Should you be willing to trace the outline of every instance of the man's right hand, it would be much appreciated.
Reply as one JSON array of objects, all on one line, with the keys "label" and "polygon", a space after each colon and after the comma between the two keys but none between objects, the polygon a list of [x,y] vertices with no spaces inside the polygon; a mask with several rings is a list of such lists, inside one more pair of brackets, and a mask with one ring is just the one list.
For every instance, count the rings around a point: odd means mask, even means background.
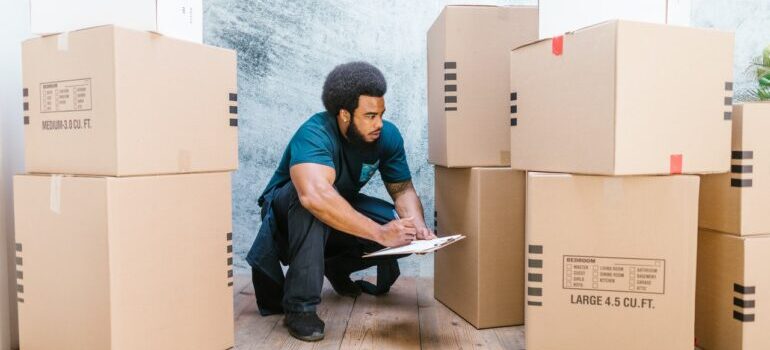
[{"label": "man's right hand", "polygon": [[378,243],[386,247],[396,247],[408,244],[415,240],[417,231],[412,218],[396,219],[380,227],[380,230]]}]

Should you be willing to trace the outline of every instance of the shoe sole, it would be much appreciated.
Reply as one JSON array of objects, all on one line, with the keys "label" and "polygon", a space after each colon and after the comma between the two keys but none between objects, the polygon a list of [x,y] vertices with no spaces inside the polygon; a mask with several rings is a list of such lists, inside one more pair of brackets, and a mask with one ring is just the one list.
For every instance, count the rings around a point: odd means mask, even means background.
[{"label": "shoe sole", "polygon": [[324,333],[315,333],[309,336],[303,336],[296,333],[286,324],[286,320],[284,319],[283,323],[284,327],[286,327],[290,335],[297,339],[304,341],[311,342],[319,341],[323,339],[324,339]]},{"label": "shoe sole", "polygon": [[309,336],[303,336],[299,335],[294,332],[289,328],[288,330],[290,334],[291,335],[295,338],[303,341],[310,342],[315,342],[324,339],[324,334],[321,334],[315,333]]}]

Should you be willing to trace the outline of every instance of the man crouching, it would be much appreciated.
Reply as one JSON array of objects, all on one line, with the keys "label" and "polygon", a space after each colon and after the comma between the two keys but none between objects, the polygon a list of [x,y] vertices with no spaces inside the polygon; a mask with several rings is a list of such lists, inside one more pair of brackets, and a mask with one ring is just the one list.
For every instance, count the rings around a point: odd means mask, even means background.
[{"label": "man crouching", "polygon": [[[422,204],[412,184],[401,134],[394,124],[384,119],[386,82],[379,69],[365,62],[352,62],[335,67],[327,77],[323,87],[322,98],[326,111],[313,115],[299,128],[290,141],[274,174],[260,197],[262,225],[246,259],[251,266],[258,307],[262,315],[285,313],[284,323],[292,336],[305,341],[321,340],[324,336],[324,322],[317,316],[316,307],[320,303],[324,275],[338,294],[355,297],[362,293],[385,294],[400,275],[396,256],[363,259],[361,255],[387,247],[405,245],[416,239],[431,239],[436,237],[425,224]],[[358,193],[378,170],[394,204]],[[377,265],[377,284],[350,280],[350,274]],[[279,261],[289,267],[284,277]]]}]

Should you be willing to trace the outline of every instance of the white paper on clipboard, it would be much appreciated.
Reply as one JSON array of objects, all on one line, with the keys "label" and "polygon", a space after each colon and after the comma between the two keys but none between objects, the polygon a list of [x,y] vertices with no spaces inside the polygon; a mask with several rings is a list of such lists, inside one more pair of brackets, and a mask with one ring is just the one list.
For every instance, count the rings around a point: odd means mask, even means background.
[{"label": "white paper on clipboard", "polygon": [[397,247],[385,248],[376,252],[370,253],[363,256],[364,258],[388,255],[414,254],[412,253],[421,254],[430,253],[466,238],[464,235],[453,235],[451,236],[442,237],[430,240],[418,240],[414,241],[408,245]]}]

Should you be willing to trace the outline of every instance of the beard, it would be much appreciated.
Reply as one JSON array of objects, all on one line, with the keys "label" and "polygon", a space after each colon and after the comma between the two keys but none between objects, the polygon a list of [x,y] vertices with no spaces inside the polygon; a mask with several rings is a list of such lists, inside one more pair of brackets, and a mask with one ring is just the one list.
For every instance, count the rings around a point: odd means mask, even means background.
[{"label": "beard", "polygon": [[359,149],[364,152],[370,152],[376,150],[379,140],[379,138],[371,142],[367,142],[363,134],[351,120],[350,125],[347,130],[345,135],[350,143]]}]

